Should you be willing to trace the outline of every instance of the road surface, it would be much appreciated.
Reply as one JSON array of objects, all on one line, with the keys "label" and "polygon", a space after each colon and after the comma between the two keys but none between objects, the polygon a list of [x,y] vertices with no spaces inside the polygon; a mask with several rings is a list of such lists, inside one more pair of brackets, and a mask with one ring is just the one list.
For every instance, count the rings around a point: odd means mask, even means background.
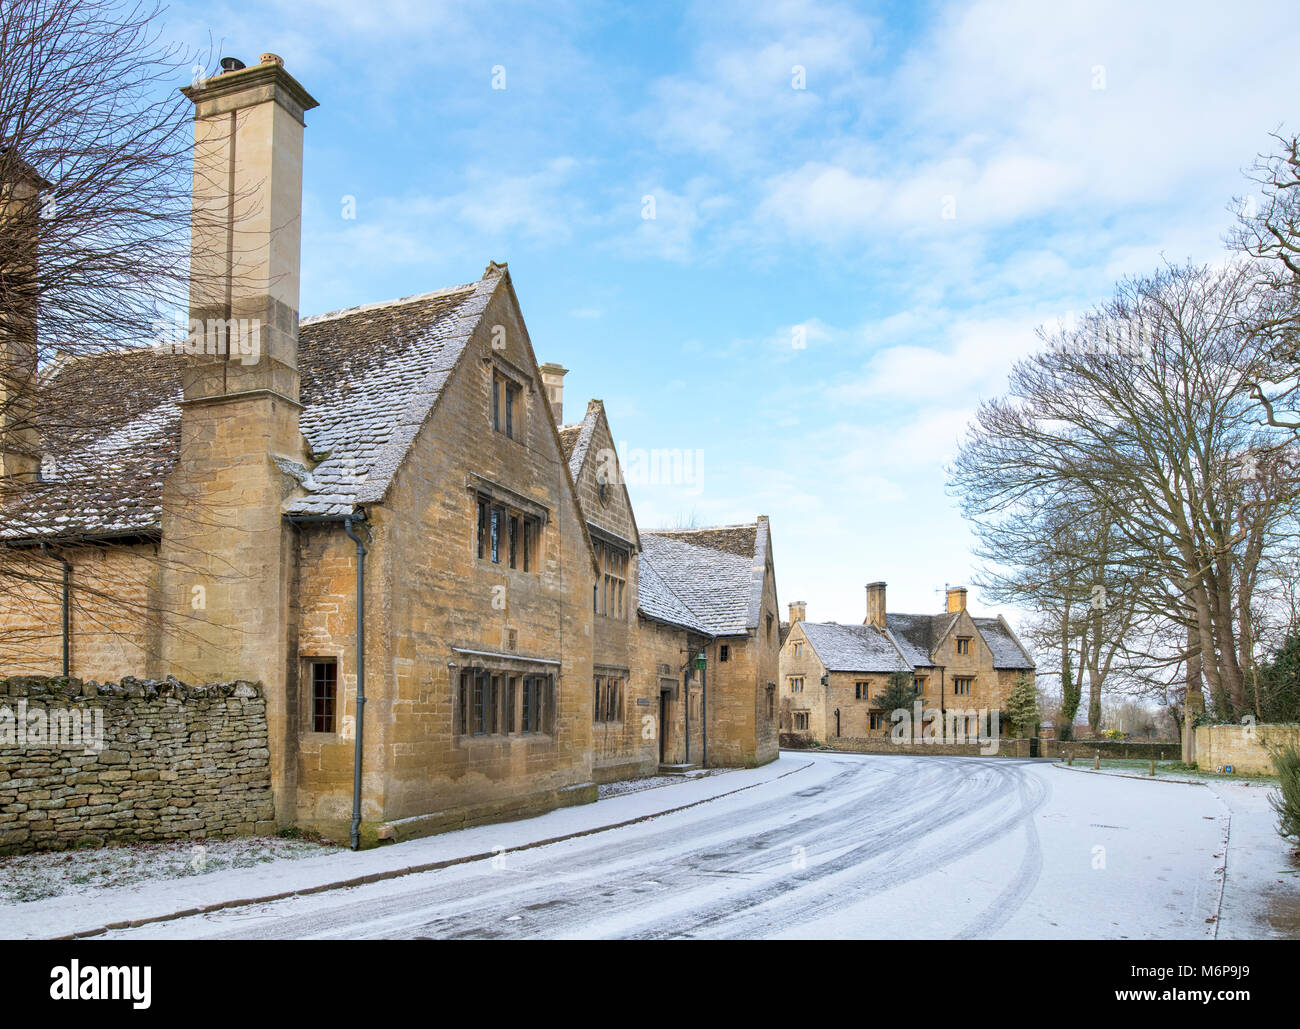
[{"label": "road surface", "polygon": [[1214,935],[1221,899],[1228,808],[1205,787],[1084,774],[1025,759],[800,754],[809,766],[763,785],[634,825],[427,873],[115,932],[109,938],[1045,938],[1206,938]]}]

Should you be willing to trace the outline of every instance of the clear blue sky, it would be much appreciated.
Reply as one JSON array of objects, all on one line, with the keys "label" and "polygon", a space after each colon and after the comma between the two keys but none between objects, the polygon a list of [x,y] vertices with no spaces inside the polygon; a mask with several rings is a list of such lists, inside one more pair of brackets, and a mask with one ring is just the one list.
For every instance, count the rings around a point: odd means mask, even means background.
[{"label": "clear blue sky", "polygon": [[[643,529],[692,518],[702,525],[771,516],[780,600],[806,599],[811,619],[862,620],[865,582],[886,579],[891,610],[940,610],[942,586],[971,578],[970,536],[945,488],[944,465],[979,399],[1002,391],[1010,362],[1033,346],[1035,325],[1086,310],[1120,277],[1170,260],[1218,260],[1243,168],[1296,113],[1300,17],[1294,1],[829,4],[751,0],[655,5],[281,1],[265,3],[178,3],[165,15],[168,36],[253,62],[273,50],[322,104],[306,117],[303,314],[416,293],[478,278],[489,259],[508,261],[539,360],[564,363],[570,419],[594,396],[605,400],[616,437],[632,448],[702,450],[698,481],[630,487]],[[343,219],[344,197],[356,197],[356,219]]]}]

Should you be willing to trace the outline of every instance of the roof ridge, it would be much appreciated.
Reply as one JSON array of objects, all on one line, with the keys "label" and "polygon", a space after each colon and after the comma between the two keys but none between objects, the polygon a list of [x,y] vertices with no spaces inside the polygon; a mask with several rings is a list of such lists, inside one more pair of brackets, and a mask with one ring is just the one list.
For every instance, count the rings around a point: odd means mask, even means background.
[{"label": "roof ridge", "polygon": [[749,522],[678,529],[668,528],[642,530],[648,533],[655,534],[660,534],[684,532],[694,532],[715,531],[723,529],[750,528],[756,528],[758,524],[757,518],[754,522]]},{"label": "roof ridge", "polygon": [[299,325],[308,325],[375,310],[401,306],[442,296],[446,296],[461,292],[471,292],[480,286],[483,280],[479,280],[475,282],[446,287],[408,296],[347,307],[299,318]]}]

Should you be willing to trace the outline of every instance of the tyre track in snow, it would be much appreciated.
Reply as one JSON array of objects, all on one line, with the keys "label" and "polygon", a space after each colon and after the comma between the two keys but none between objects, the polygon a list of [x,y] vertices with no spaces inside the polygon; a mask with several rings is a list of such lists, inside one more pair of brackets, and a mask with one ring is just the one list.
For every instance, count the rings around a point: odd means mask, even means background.
[{"label": "tyre track in snow", "polygon": [[[1000,758],[978,763],[892,756],[880,759],[824,759],[832,768],[818,781],[792,777],[764,796],[750,796],[745,802],[697,807],[695,818],[669,814],[631,832],[616,830],[520,854],[523,863],[508,870],[484,872],[484,862],[341,892],[324,907],[285,901],[241,915],[211,916],[207,927],[223,937],[486,937],[758,935],[844,903],[841,879],[849,878],[855,896],[922,874],[1009,831],[1024,816],[1026,775]],[[998,816],[957,847],[943,837],[943,830],[983,812]],[[815,854],[836,854],[791,875],[790,848],[798,845]],[[792,918],[778,917],[784,895],[800,897]],[[1013,795],[1021,801],[1010,815],[1001,810]]]}]

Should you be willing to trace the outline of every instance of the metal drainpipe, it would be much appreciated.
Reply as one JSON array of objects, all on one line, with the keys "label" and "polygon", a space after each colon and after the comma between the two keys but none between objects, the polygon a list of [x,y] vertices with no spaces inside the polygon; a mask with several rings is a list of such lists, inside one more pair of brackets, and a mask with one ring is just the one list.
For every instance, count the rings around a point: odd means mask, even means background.
[{"label": "metal drainpipe", "polygon": [[[702,737],[701,760],[702,768],[707,768],[707,660],[705,669],[700,670],[701,682],[702,707],[701,718]],[[707,655],[707,649],[700,651]]]},{"label": "metal drainpipe", "polygon": [[357,678],[353,797],[353,813],[350,832],[350,844],[353,851],[359,850],[359,832],[361,820],[361,796],[365,691],[364,650],[364,561],[368,551],[353,530],[353,517],[346,517],[343,522],[346,535],[355,542],[357,557],[356,602],[356,672]]},{"label": "metal drainpipe", "polygon": [[47,542],[41,542],[41,550],[45,555],[59,561],[62,565],[62,676],[66,679],[70,674],[70,582],[71,566],[64,556],[53,554],[50,550]]}]

